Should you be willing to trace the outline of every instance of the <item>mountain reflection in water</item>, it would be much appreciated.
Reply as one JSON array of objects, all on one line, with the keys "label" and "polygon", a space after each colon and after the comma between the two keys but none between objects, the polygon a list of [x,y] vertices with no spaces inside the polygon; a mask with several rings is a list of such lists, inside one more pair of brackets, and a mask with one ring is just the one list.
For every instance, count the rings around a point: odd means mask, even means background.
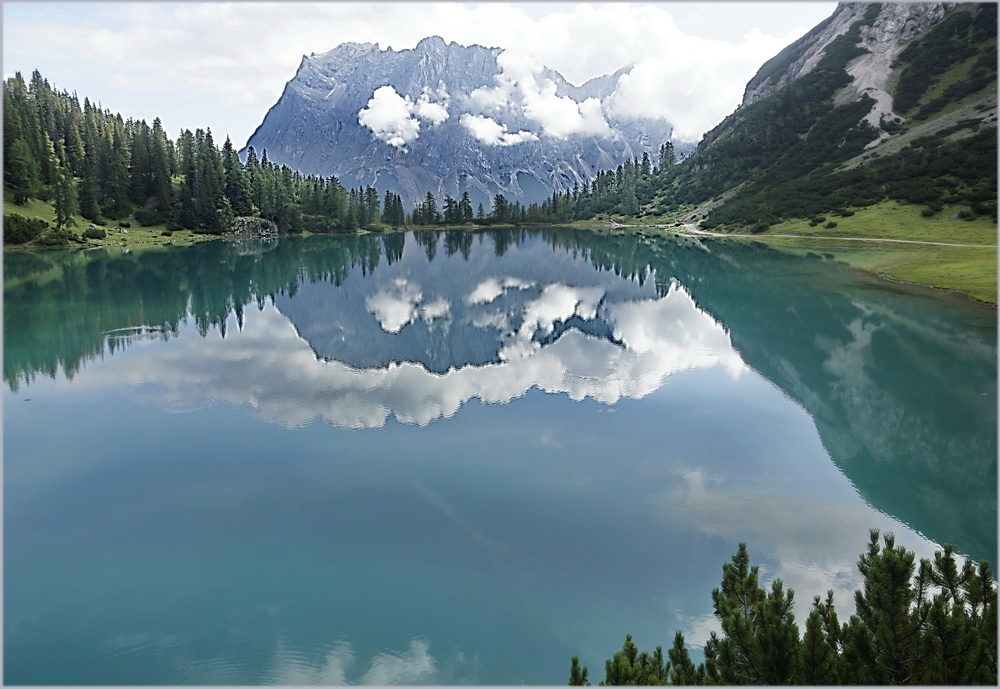
[{"label": "mountain reflection in water", "polygon": [[[422,232],[376,236],[287,238],[263,243],[209,242],[180,250],[5,253],[5,657],[10,679],[33,683],[443,683],[532,684],[564,682],[569,655],[608,658],[629,631],[644,645],[668,643],[675,628],[695,647],[714,628],[709,591],[737,541],[747,540],[765,580],[778,577],[797,592],[799,620],[812,595],[832,587],[846,616],[868,527],[897,530],[900,542],[926,556],[943,541],[976,558],[996,560],[996,313],[951,295],[880,282],[823,259],[795,257],[750,243],[607,235],[557,228],[536,231]],[[54,645],[71,650],[58,668],[41,661]]]},{"label": "mountain reflection in water", "polygon": [[[166,350],[157,352],[136,371],[124,365],[100,375],[157,382],[160,397],[176,408],[197,408],[206,397],[253,407],[260,417],[294,427],[318,418],[349,428],[381,426],[389,416],[417,425],[453,415],[469,399],[501,404],[533,388],[609,403],[650,394],[674,372],[719,364],[736,376],[745,365],[761,373],[809,412],[832,459],[870,503],[902,519],[936,541],[964,543],[965,553],[996,560],[996,318],[995,311],[954,296],[885,283],[814,258],[803,259],[748,243],[603,235],[556,228],[547,230],[424,231],[384,236],[318,237],[253,244],[214,242],[185,250],[128,254],[5,254],[5,380],[14,389],[40,373],[73,372],[86,360],[128,344],[121,329],[144,327],[143,336],[169,338],[191,316],[202,334],[218,328],[225,342],[205,343],[197,358]],[[255,303],[264,314],[239,341],[225,341],[230,314],[242,329],[245,307]],[[63,278],[36,284],[31,275],[51,275],[54,268]],[[40,311],[38,299],[57,304]]]}]

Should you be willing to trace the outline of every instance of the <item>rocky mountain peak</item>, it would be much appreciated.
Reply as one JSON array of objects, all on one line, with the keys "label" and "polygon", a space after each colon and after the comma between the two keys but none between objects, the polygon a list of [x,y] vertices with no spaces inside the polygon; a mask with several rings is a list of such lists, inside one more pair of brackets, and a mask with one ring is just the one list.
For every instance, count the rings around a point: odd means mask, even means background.
[{"label": "rocky mountain peak", "polygon": [[259,152],[266,148],[269,159],[308,174],[335,175],[346,188],[369,184],[398,193],[410,202],[422,199],[429,190],[439,199],[446,194],[458,199],[464,191],[488,209],[496,193],[526,205],[592,180],[597,173],[648,153],[654,160],[660,146],[671,138],[672,126],[663,119],[632,117],[616,111],[611,102],[620,78],[629,72],[629,66],[577,86],[569,83],[557,71],[507,56],[501,48],[459,44],[431,35],[410,49],[395,50],[370,43],[344,43],[327,52],[304,57],[298,71],[247,143]]}]

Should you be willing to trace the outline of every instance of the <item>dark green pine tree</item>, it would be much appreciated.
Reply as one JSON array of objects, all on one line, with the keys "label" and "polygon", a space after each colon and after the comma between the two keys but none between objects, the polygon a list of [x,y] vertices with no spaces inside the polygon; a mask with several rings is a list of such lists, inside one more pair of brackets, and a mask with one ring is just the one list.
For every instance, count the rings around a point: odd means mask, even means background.
[{"label": "dark green pine tree", "polygon": [[393,203],[394,209],[394,219],[397,225],[401,226],[406,225],[406,216],[401,196],[399,194],[395,194]]},{"label": "dark green pine tree", "polygon": [[105,167],[101,175],[101,203],[104,214],[112,218],[122,218],[133,212],[129,197],[128,150],[125,127],[120,115],[113,118],[109,118],[109,132],[102,137],[101,146],[103,150],[101,158]]},{"label": "dark green pine tree", "polygon": [[27,86],[18,72],[15,76],[5,82],[3,98],[4,132],[3,142],[4,166],[4,182],[13,193],[15,204],[24,204],[31,197],[37,197],[40,191],[42,170],[29,137],[38,128],[34,121],[34,111],[28,103]]},{"label": "dark green pine tree", "polygon": [[172,176],[174,166],[173,147],[163,130],[161,120],[157,117],[153,122],[148,141],[149,167],[146,191],[147,203],[156,213],[159,218],[167,219],[173,194]]},{"label": "dark green pine tree", "polygon": [[588,678],[588,667],[579,665],[579,660],[577,656],[573,656],[571,659],[571,664],[570,677],[568,683],[569,686],[590,686],[591,684]]},{"label": "dark green pine tree", "polygon": [[677,685],[697,685],[705,683],[705,670],[704,665],[694,666],[689,653],[684,644],[684,638],[681,632],[676,631],[673,645],[668,652],[669,663],[668,668],[668,679],[670,684]]},{"label": "dark green pine tree", "polygon": [[787,684],[795,674],[798,648],[798,633],[792,612],[794,593],[784,591],[780,580],[774,580],[770,596],[758,584],[758,566],[750,566],[750,560],[745,543],[740,543],[737,554],[723,568],[722,587],[713,590],[712,597],[716,616],[722,625],[723,637],[719,638],[714,633],[705,648],[710,647],[715,658],[720,680],[726,684]]},{"label": "dark green pine tree", "polygon": [[302,233],[302,216],[297,189],[301,180],[289,167],[283,165],[280,169],[280,173],[277,181],[278,185],[277,217],[276,222],[280,231],[291,234]]},{"label": "dark green pine tree", "polygon": [[60,100],[61,119],[63,120],[61,135],[68,163],[75,176],[82,177],[85,172],[84,168],[86,155],[83,138],[81,132],[81,114],[78,103],[74,106],[73,102],[64,95]]},{"label": "dark green pine tree", "polygon": [[897,684],[911,682],[914,665],[924,653],[921,642],[921,631],[930,609],[927,572],[922,568],[915,582],[911,583],[916,568],[913,553],[896,544],[892,533],[884,537],[884,547],[879,544],[879,530],[871,530],[868,551],[859,560],[859,569],[863,577],[863,589],[855,592],[856,614],[851,617],[844,630],[844,654],[850,667],[857,674],[849,680],[854,683]]},{"label": "dark green pine tree", "polygon": [[435,197],[432,193],[428,191],[425,197],[422,213],[422,219],[425,224],[438,224],[440,221],[439,214],[437,210]]},{"label": "dark green pine tree", "polygon": [[9,160],[13,143],[18,140],[24,140],[26,133],[26,125],[23,117],[29,113],[26,107],[27,87],[19,71],[14,76],[4,81],[3,100],[3,154],[5,160]]},{"label": "dark green pine tree", "polygon": [[369,224],[375,224],[381,222],[381,217],[379,200],[377,190],[367,184],[364,191],[364,201],[366,208],[366,212]]},{"label": "dark green pine tree", "polygon": [[355,206],[355,212],[357,217],[358,225],[362,228],[368,227],[370,221],[367,204],[365,201],[364,190],[360,186],[356,192],[352,188],[352,201]]},{"label": "dark green pine tree", "polygon": [[178,139],[178,148],[180,163],[183,179],[180,187],[176,221],[182,226],[189,229],[194,229],[199,225],[195,205],[198,188],[198,167],[196,157],[194,136],[188,129],[183,129]]},{"label": "dark green pine tree", "polygon": [[260,216],[276,222],[278,215],[277,175],[278,171],[268,159],[266,149],[263,149],[260,161],[259,203],[255,191],[255,203],[260,207]]},{"label": "dark green pine tree", "polygon": [[640,171],[640,175],[645,178],[650,176],[651,172],[651,162],[649,156],[647,152],[643,152],[641,163]]},{"label": "dark green pine tree", "polygon": [[258,213],[262,212],[263,207],[262,205],[263,187],[261,177],[261,171],[256,152],[253,146],[248,146],[245,167],[246,177],[248,184],[251,205],[256,208]]},{"label": "dark green pine tree", "polygon": [[136,206],[145,206],[151,190],[153,177],[150,144],[151,133],[145,121],[132,123],[130,145],[130,199]]},{"label": "dark green pine tree", "polygon": [[13,142],[4,163],[5,183],[13,192],[13,202],[20,205],[25,204],[29,198],[38,196],[40,189],[40,181],[41,171],[38,162],[30,150],[29,145],[22,137]]},{"label": "dark green pine tree", "polygon": [[383,201],[383,207],[382,216],[385,221],[394,227],[398,227],[399,223],[395,215],[394,200],[394,195],[391,191],[386,190]]},{"label": "dark green pine tree", "polygon": [[676,164],[676,154],[672,142],[669,141],[660,146],[658,166],[660,171],[664,171],[675,164]]},{"label": "dark green pine tree", "polygon": [[839,653],[839,626],[836,621],[836,615],[833,609],[833,592],[829,591],[826,603],[821,603],[819,595],[815,597],[813,607],[806,621],[799,656],[799,672],[795,683],[808,685],[839,684],[844,673],[842,666],[842,659]]},{"label": "dark green pine tree", "polygon": [[462,222],[471,222],[474,217],[474,212],[468,192],[466,191],[462,193],[462,196],[459,203],[460,218]]},{"label": "dark green pine tree", "polygon": [[55,212],[57,229],[61,229],[73,223],[72,215],[78,211],[75,181],[66,156],[65,150],[60,145],[60,151],[56,165],[57,177],[53,192],[53,204]]},{"label": "dark green pine tree", "polygon": [[621,651],[615,653],[614,657],[606,662],[605,666],[606,674],[606,681],[602,684],[620,686],[626,685],[645,686],[667,685],[668,670],[663,656],[662,647],[657,647],[652,655],[645,651],[639,652],[630,635],[626,635],[626,639]]},{"label": "dark green pine tree", "polygon": [[225,182],[225,194],[229,201],[234,214],[238,216],[250,216],[255,213],[251,199],[250,183],[229,137],[227,136],[222,149],[222,159]]},{"label": "dark green pine tree", "polygon": [[217,234],[228,228],[227,220],[231,220],[231,209],[225,196],[225,188],[221,157],[215,146],[210,130],[197,129],[195,133],[195,154],[197,173],[197,184],[195,190],[195,214],[198,231]]},{"label": "dark green pine tree", "polygon": [[490,219],[497,223],[507,222],[510,218],[510,204],[503,194],[498,194],[494,196],[493,207],[491,211]]},{"label": "dark green pine tree", "polygon": [[100,173],[98,139],[98,133],[89,103],[85,100],[85,112],[83,143],[84,147],[84,155],[81,165],[81,172],[79,184],[79,209],[82,216],[96,222],[102,221],[102,211],[99,204],[99,177]]},{"label": "dark green pine tree", "polygon": [[460,213],[458,209],[458,203],[450,195],[446,195],[443,202],[443,219],[445,224],[458,224],[460,221]]},{"label": "dark green pine tree", "polygon": [[[995,579],[987,563],[958,562],[950,545],[916,567],[913,554],[898,546],[889,534],[880,545],[878,531],[873,529],[868,550],[858,561],[864,587],[855,594],[856,611],[847,624],[839,625],[830,591],[824,603],[816,596],[801,641],[792,616],[793,595],[775,581],[768,596],[757,584],[757,567],[751,567],[745,544],[740,544],[737,554],[723,568],[722,588],[713,590],[713,601],[722,626],[722,637],[713,632],[704,650],[705,662],[695,668],[683,646],[683,636],[677,632],[665,669],[667,679],[673,684],[974,684],[997,685],[997,593]],[[607,684],[656,684],[661,682],[662,653],[639,653],[629,635],[622,650],[606,663]],[[581,680],[578,662],[574,660],[570,683]]]}]

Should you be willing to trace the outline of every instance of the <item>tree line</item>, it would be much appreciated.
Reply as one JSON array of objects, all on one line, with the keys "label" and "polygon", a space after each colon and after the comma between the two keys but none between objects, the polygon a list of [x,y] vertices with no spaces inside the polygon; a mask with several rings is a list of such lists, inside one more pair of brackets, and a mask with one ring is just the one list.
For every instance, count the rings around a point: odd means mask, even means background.
[{"label": "tree line", "polygon": [[19,73],[4,83],[4,183],[15,204],[24,204],[32,197],[53,204],[56,230],[64,230],[77,214],[98,225],[131,217],[143,225],[165,225],[169,230],[186,228],[197,232],[217,234],[232,228],[234,217],[266,219],[278,232],[295,234],[304,230],[351,231],[373,223],[403,224],[402,199],[390,192],[381,200],[373,188],[345,189],[334,177],[304,176],[283,165],[277,165],[250,148],[242,163],[228,136],[220,149],[216,144],[210,129],[183,130],[175,143],[167,137],[158,117],[150,125],[144,120],[125,119],[85,99],[81,105],[76,94],[54,90],[36,69],[27,83]]},{"label": "tree line", "polygon": [[[794,592],[775,579],[769,592],[758,585],[758,566],[751,566],[746,544],[740,542],[737,553],[724,565],[721,587],[712,591],[714,613],[722,628],[721,636],[713,631],[704,646],[705,661],[695,666],[679,630],[666,656],[660,646],[652,653],[640,651],[628,634],[622,649],[605,663],[605,685],[720,684],[724,685],[941,684],[997,684],[997,581],[987,562],[959,562],[950,544],[935,554],[933,562],[922,558],[918,566],[913,553],[896,544],[893,535],[887,533],[880,544],[878,530],[871,530],[867,551],[860,556],[858,567],[864,582],[854,596],[856,612],[844,623],[839,622],[831,590],[824,601],[816,595],[801,636],[793,615]],[[571,660],[569,685],[589,685],[588,670],[575,655]]]},{"label": "tree line", "polygon": [[[243,162],[228,137],[219,148],[210,129],[182,130],[176,142],[168,138],[158,117],[150,125],[144,120],[126,119],[72,93],[56,90],[36,69],[27,82],[19,72],[4,82],[4,184],[14,204],[22,205],[34,198],[53,205],[55,236],[65,238],[77,215],[97,226],[133,218],[144,226],[164,225],[167,231],[185,229],[217,235],[235,228],[237,218],[260,219],[276,233],[325,232],[350,232],[365,228],[436,225],[558,222],[591,217],[601,212],[636,213],[641,190],[663,166],[677,162],[670,143],[661,149],[658,169],[651,165],[648,154],[598,174],[594,180],[528,206],[496,193],[488,210],[480,202],[475,210],[467,191],[457,200],[446,194],[440,207],[431,191],[408,211],[400,195],[388,190],[382,194],[370,185],[347,189],[333,176],[305,175],[269,160],[266,152],[249,147]],[[48,226],[10,215],[5,242],[22,242],[37,238]]]}]

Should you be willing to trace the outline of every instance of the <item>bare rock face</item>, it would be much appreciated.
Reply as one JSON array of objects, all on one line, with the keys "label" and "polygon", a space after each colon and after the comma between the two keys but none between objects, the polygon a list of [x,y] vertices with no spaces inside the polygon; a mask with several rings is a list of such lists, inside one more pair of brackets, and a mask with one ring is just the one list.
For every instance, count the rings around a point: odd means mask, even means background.
[{"label": "bare rock face", "polygon": [[916,3],[898,2],[884,4],[873,26],[862,28],[862,34],[866,44],[905,43],[915,38],[932,25],[944,17],[946,11],[954,7],[956,3]]},{"label": "bare rock face", "polygon": [[[847,69],[856,80],[838,100],[838,105],[865,91],[879,102],[879,113],[873,115],[876,125],[880,114],[891,114],[891,100],[888,93],[895,76],[889,66],[908,41],[912,40],[941,19],[955,3],[891,2],[882,4],[878,15],[871,26],[862,26],[862,46],[868,49],[870,54],[856,59]],[[756,76],[748,83],[743,100],[744,105],[758,101],[811,71],[817,65],[825,50],[834,39],[848,31],[854,22],[862,18],[869,8],[867,3],[841,3],[831,16],[762,67]]]},{"label": "bare rock face", "polygon": [[397,51],[369,43],[345,43],[326,53],[304,56],[295,76],[249,140],[259,157],[265,149],[269,160],[311,175],[335,175],[346,188],[369,185],[399,193],[410,203],[430,192],[438,199],[468,192],[473,204],[482,203],[488,211],[493,196],[501,192],[510,202],[532,203],[592,180],[597,173],[648,153],[654,161],[660,146],[670,140],[672,128],[666,120],[630,117],[616,112],[611,99],[620,78],[629,68],[574,86],[552,69],[533,69],[505,56],[500,48],[461,45],[435,37],[422,40],[414,49]]}]

